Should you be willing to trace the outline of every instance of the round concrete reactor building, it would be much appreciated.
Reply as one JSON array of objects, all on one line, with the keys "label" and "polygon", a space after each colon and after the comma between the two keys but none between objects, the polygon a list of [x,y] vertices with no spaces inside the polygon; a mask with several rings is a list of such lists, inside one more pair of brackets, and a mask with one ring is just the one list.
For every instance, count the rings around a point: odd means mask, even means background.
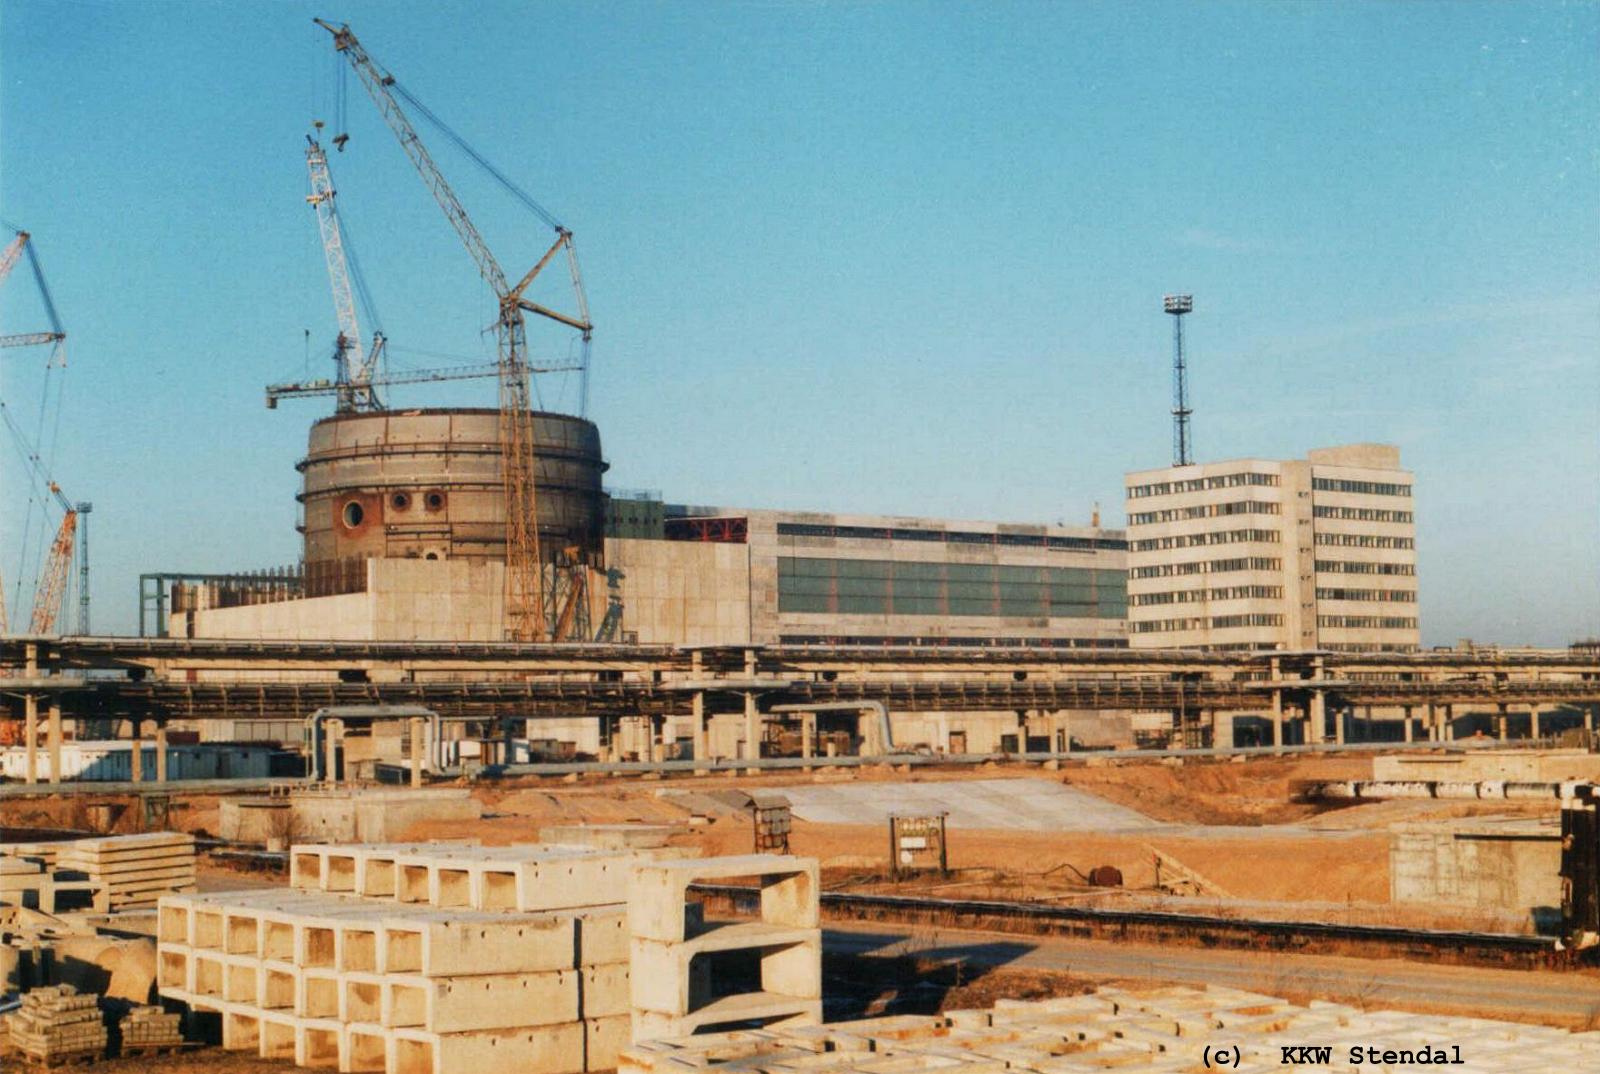
[{"label": "round concrete reactor building", "polygon": [[[306,563],[365,558],[505,559],[506,515],[501,473],[500,415],[490,407],[344,413],[321,419],[310,428],[308,455],[301,461],[304,556]],[[606,469],[597,426],[588,420],[564,414],[533,412],[538,529],[543,560],[555,562],[565,549],[577,547],[580,560],[596,567],[603,564],[604,503],[601,479]]]}]

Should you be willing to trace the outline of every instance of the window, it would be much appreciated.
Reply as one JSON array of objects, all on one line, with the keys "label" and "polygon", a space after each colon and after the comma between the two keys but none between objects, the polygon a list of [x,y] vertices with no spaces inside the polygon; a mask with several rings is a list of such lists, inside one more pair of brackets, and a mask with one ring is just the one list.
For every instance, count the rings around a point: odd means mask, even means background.
[{"label": "window", "polygon": [[1320,545],[1331,546],[1400,549],[1414,549],[1414,539],[1409,537],[1367,534],[1325,533],[1320,532],[1315,535],[1315,542]]},{"label": "window", "polygon": [[1280,535],[1277,531],[1248,529],[1171,535],[1129,542],[1131,550],[1137,552],[1227,543],[1280,543]]},{"label": "window", "polygon": [[1362,616],[1345,616],[1329,615],[1318,617],[1318,627],[1336,629],[1398,629],[1415,630],[1417,626],[1417,618]]},{"label": "window", "polygon": [[1218,517],[1243,514],[1281,514],[1280,504],[1271,501],[1245,500],[1225,503],[1196,505],[1130,514],[1130,524],[1135,526],[1174,521],[1184,521],[1199,518]]},{"label": "window", "polygon": [[1411,496],[1411,486],[1406,485],[1314,477],[1312,482],[1314,490],[1375,495],[1386,495],[1407,497]]},{"label": "window", "polygon": [[1317,588],[1316,593],[1317,600],[1338,600],[1411,603],[1416,602],[1416,592],[1407,590],[1376,589]]},{"label": "window", "polygon": [[1126,618],[1127,603],[1125,572],[1084,568],[957,563],[936,563],[840,558],[782,556],[778,557],[779,612],[880,615],[979,616],[1018,618]]},{"label": "window", "polygon": [[1324,505],[1316,505],[1313,509],[1314,517],[1320,518],[1398,523],[1406,524],[1414,521],[1413,512],[1372,508]]},{"label": "window", "polygon": [[1281,483],[1278,474],[1246,471],[1236,473],[1134,486],[1128,486],[1126,491],[1128,499],[1143,498],[1221,488],[1245,486],[1276,486]]},{"label": "window", "polygon": [[1401,576],[1415,576],[1415,565],[1408,563],[1388,563],[1360,561],[1318,560],[1315,563],[1315,571],[1322,573],[1344,573]]},{"label": "window", "polygon": [[1011,547],[1027,547],[1089,552],[1105,550],[1127,550],[1127,540],[1107,537],[1081,537],[1020,533],[997,533],[901,527],[889,528],[789,522],[779,522],[775,528],[779,536],[871,540],[911,541]]}]

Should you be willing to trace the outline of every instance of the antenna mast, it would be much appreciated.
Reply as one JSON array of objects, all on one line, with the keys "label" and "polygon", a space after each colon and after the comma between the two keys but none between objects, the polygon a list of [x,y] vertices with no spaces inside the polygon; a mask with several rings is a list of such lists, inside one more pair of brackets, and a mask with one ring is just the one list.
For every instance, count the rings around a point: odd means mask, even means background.
[{"label": "antenna mast", "polygon": [[1173,384],[1173,466],[1187,466],[1193,463],[1189,426],[1192,412],[1188,402],[1186,361],[1184,350],[1183,317],[1193,310],[1192,294],[1167,294],[1163,301],[1164,311],[1173,317],[1174,331]]}]

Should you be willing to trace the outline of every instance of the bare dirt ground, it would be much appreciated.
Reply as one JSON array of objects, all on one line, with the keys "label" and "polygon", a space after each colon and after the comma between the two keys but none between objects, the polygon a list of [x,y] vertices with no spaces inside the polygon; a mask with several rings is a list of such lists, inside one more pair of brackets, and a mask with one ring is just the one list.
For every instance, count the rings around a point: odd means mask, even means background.
[{"label": "bare dirt ground", "polygon": [[[901,887],[946,897],[1056,899],[1127,905],[1129,901],[1231,916],[1291,917],[1428,927],[1526,928],[1525,922],[1391,905],[1389,901],[1389,826],[1408,821],[1471,814],[1549,811],[1549,805],[1391,800],[1335,808],[1291,801],[1291,785],[1299,780],[1370,776],[1371,759],[1346,757],[1276,758],[1172,764],[1120,761],[1110,754],[1054,772],[1023,766],[986,765],[976,769],[898,771],[883,765],[852,771],[659,779],[548,779],[474,788],[486,811],[482,821],[418,824],[402,835],[408,839],[469,838],[493,845],[536,840],[542,827],[558,823],[648,822],[682,825],[672,842],[712,854],[748,852],[752,846],[750,821],[732,807],[692,810],[668,793],[894,781],[934,782],[1006,778],[1054,781],[1132,809],[1163,823],[1148,830],[1051,832],[952,828],[949,833],[950,877]],[[820,858],[830,887],[873,891],[889,885],[887,837],[884,826],[810,822],[794,820],[791,851]],[[89,828],[92,817],[82,796],[0,801],[0,825]],[[1227,897],[1206,900],[1155,894],[1154,850],[1169,856],[1214,884]],[[215,796],[174,797],[172,826],[200,833],[215,833],[218,809]],[[1090,889],[1082,879],[1092,868],[1110,865],[1122,872],[1122,890]],[[132,828],[134,810],[127,809],[116,828]]]}]

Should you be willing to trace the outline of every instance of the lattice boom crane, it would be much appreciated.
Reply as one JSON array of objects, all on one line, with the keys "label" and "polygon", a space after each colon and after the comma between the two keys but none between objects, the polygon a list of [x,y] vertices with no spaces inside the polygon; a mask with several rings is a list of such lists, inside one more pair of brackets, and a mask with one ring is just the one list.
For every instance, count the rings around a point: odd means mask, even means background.
[{"label": "lattice boom crane", "polygon": [[[337,26],[317,18],[316,22],[333,35],[335,51],[342,53],[356,71],[384,119],[498,299],[499,397],[502,478],[506,513],[506,633],[511,640],[528,641],[547,639],[543,562],[537,525],[537,499],[532,412],[524,312],[532,312],[579,330],[587,341],[592,329],[582,295],[570,231],[556,225],[556,240],[538,262],[513,286],[433,159],[392,91],[396,80],[370,57],[347,25]],[[561,251],[565,250],[578,296],[579,316],[565,315],[525,298],[525,291]]]}]

